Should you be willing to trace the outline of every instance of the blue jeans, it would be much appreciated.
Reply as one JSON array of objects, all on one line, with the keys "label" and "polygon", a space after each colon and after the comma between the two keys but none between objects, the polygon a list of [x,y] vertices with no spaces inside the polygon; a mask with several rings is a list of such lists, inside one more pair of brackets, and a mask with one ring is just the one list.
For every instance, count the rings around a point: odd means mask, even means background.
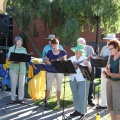
[{"label": "blue jeans", "polygon": [[77,82],[76,78],[75,77],[73,81],[70,80],[70,85],[72,93],[73,99],[73,103],[75,110],[76,110],[82,114],[85,114],[87,111],[87,102],[88,98],[89,88],[90,82],[88,80],[82,81]]}]

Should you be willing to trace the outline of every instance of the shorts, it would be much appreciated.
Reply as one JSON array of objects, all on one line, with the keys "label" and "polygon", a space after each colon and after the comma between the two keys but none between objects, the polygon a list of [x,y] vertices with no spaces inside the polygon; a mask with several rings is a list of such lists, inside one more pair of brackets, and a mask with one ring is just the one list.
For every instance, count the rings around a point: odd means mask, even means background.
[{"label": "shorts", "polygon": [[64,76],[64,74],[62,73],[47,73],[47,90],[51,90],[52,88],[54,77],[56,81],[56,85],[57,91],[61,91],[62,80]]}]

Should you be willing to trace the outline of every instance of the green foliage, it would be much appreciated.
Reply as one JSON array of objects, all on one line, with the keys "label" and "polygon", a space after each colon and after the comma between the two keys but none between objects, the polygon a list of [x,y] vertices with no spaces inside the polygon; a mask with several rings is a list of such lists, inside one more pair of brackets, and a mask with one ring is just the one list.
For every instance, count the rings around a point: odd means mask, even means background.
[{"label": "green foliage", "polygon": [[51,31],[56,34],[59,38],[62,38],[62,42],[65,44],[67,43],[72,44],[76,42],[76,38],[79,36],[80,32],[82,32],[86,29],[85,26],[87,24],[92,32],[96,27],[97,18],[99,22],[99,27],[103,29],[104,33],[112,32],[116,33],[120,31],[120,1],[118,0],[26,0],[28,1],[22,0],[9,0],[8,4],[8,8],[12,10],[7,12],[12,15],[15,20],[16,20],[18,25],[22,28],[27,26],[30,25],[35,25],[34,21],[37,17],[38,18],[42,19],[44,25],[48,27],[50,31]]},{"label": "green foliage", "polygon": [[34,24],[35,19],[38,17],[37,14],[36,9],[34,9],[34,2],[30,0],[27,1],[23,0],[16,0],[12,1],[14,0],[9,0],[7,4],[7,10],[8,14],[12,16],[15,21],[16,21],[18,26],[22,29],[26,29],[26,26]]},{"label": "green foliage", "polygon": [[[99,27],[103,29],[104,33],[112,32],[116,33],[120,31],[120,2],[119,2],[116,0],[59,0],[59,3],[58,0],[53,0],[53,2],[51,4],[51,9],[55,8],[53,9],[55,10],[50,12],[51,16],[52,22],[50,20],[49,26],[50,30],[52,27],[52,29],[58,36],[62,37],[62,42],[65,43],[70,43],[72,44],[76,42],[76,39],[80,33],[81,32],[82,32],[86,29],[85,27],[86,23],[89,27],[91,31],[95,31],[94,30],[96,27],[97,18],[99,22]],[[58,3],[56,8],[56,4],[54,3]]]}]

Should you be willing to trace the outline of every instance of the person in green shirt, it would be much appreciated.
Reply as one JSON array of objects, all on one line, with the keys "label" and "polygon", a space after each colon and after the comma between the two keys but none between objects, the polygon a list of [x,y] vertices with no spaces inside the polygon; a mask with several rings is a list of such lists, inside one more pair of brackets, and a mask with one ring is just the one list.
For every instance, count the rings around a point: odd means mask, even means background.
[{"label": "person in green shirt", "polygon": [[[16,88],[18,84],[18,102],[20,103],[24,103],[24,86],[25,82],[26,68],[26,63],[24,62],[20,62],[10,61],[10,71],[9,71],[11,83],[11,103],[15,103],[16,101]],[[27,54],[27,52],[25,48],[23,47],[22,46],[23,41],[21,37],[17,36],[16,36],[14,40],[15,45],[13,45],[13,46],[9,48],[8,54],[8,58],[10,58],[11,52],[18,53],[22,53]]]},{"label": "person in green shirt", "polygon": [[110,40],[107,45],[111,55],[108,60],[107,66],[106,66],[104,74],[105,74],[108,79],[107,82],[106,86],[107,94],[107,101],[108,109],[110,113],[111,117],[111,120],[120,120],[120,41],[118,40]]}]

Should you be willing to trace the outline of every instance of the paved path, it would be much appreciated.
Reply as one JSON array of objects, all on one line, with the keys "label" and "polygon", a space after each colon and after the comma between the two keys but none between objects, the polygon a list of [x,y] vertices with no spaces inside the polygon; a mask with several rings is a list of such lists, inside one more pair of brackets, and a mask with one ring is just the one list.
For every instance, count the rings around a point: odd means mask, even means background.
[{"label": "paved path", "polygon": [[[8,91],[0,91],[0,120],[63,120],[62,117],[67,118],[70,120],[80,120],[79,117],[71,118],[70,118],[69,114],[73,112],[74,110],[73,106],[72,105],[68,107],[64,110],[65,112],[65,114],[63,114],[63,110],[62,110],[58,112],[54,112],[53,110],[44,110],[40,108],[39,108],[35,111],[33,113],[33,111],[37,106],[34,105],[31,99],[25,99],[26,103],[29,103],[25,105],[15,104],[11,104],[5,105],[10,102],[10,92]],[[108,114],[107,110],[96,111],[95,109],[89,106],[88,107],[88,111],[86,115],[86,120],[95,120],[95,117],[98,112],[100,112],[101,118],[101,120],[103,120],[103,119],[107,114],[108,116]],[[96,103],[97,103],[97,98],[93,101]]]}]

